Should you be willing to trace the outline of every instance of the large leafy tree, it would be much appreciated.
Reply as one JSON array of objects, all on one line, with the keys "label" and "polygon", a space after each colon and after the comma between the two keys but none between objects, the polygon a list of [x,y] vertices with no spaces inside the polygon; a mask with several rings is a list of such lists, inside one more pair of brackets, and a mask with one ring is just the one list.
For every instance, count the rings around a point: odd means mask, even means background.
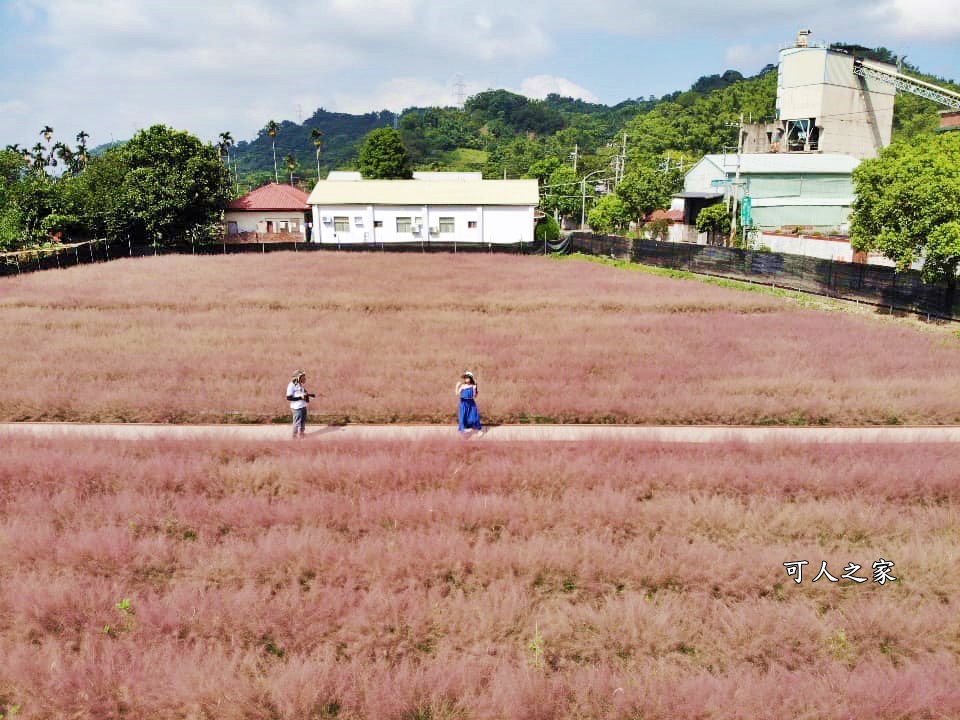
[{"label": "large leafy tree", "polygon": [[529,167],[525,175],[526,178],[537,179],[541,185],[545,185],[549,180],[550,175],[561,166],[561,162],[556,158],[551,156],[535,162]]},{"label": "large leafy tree", "polygon": [[699,232],[705,232],[714,241],[719,238],[725,238],[730,233],[731,227],[731,215],[726,203],[721,202],[707,207],[700,211],[696,220],[696,227]]},{"label": "large leafy tree", "polygon": [[123,206],[122,187],[127,170],[127,166],[118,147],[90,157],[83,172],[67,185],[67,190],[75,199],[85,227],[89,235],[96,238],[127,239],[128,214]]},{"label": "large leafy tree", "polygon": [[112,239],[130,240],[135,243],[173,244],[187,240],[202,242],[217,239],[221,232],[220,222],[222,209],[229,198],[229,179],[217,147],[203,143],[190,133],[156,125],[138,133],[126,144],[109,150],[91,161],[83,175],[85,189],[90,199],[88,223]]},{"label": "large leafy tree", "polygon": [[636,166],[629,170],[620,184],[616,187],[616,193],[625,204],[633,219],[640,221],[656,209],[669,207],[671,195],[682,187],[682,176],[677,169],[660,171],[646,166]]},{"label": "large leafy tree", "polygon": [[588,218],[588,223],[593,230],[602,234],[607,234],[624,231],[628,226],[631,219],[630,211],[622,199],[615,194],[609,194],[600,198],[589,211]]},{"label": "large leafy tree", "polygon": [[20,244],[21,234],[23,222],[20,204],[20,185],[27,169],[27,161],[19,146],[9,146],[0,153],[0,251],[13,248]]},{"label": "large leafy tree", "polygon": [[363,176],[368,179],[408,179],[412,177],[412,173],[409,157],[398,131],[392,128],[380,128],[370,132],[366,137],[361,147],[359,155],[359,168]]},{"label": "large leafy tree", "polygon": [[878,251],[897,264],[898,269],[904,270],[920,260],[925,281],[946,280],[951,288],[955,287],[960,255],[960,133],[918,135],[908,141],[895,143],[882,151],[877,158],[863,161],[853,173],[856,195],[851,218],[851,244],[859,251]]},{"label": "large leafy tree", "polygon": [[[579,219],[583,197],[583,186],[575,171],[570,166],[560,166],[551,172],[546,182],[543,186],[543,195],[541,201],[541,209],[548,213],[556,213],[562,216],[567,217],[576,215]],[[592,188],[590,188],[590,195],[592,198]]]},{"label": "large leafy tree", "polygon": [[492,145],[488,158],[483,170],[484,176],[493,178],[508,177],[521,177],[528,174],[531,168],[538,162],[545,158],[542,143],[522,135],[509,140],[504,140]]}]

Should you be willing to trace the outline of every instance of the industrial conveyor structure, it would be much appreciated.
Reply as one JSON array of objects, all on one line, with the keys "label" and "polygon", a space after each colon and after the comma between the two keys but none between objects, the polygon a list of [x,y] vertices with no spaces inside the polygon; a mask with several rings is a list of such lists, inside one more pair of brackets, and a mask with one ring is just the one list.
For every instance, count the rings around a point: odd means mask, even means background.
[{"label": "industrial conveyor structure", "polygon": [[899,90],[911,93],[928,99],[954,109],[960,110],[960,93],[914,78],[907,76],[895,71],[887,71],[871,65],[864,64],[862,60],[854,59],[853,72],[861,77],[873,79],[893,85]]}]

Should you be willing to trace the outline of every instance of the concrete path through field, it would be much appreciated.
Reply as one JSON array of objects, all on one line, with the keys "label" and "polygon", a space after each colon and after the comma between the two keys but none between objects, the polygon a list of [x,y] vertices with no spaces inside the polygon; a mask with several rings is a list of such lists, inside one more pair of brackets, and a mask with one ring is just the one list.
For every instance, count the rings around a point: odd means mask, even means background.
[{"label": "concrete path through field", "polygon": [[[913,443],[960,442],[960,426],[808,427],[674,426],[576,425],[504,425],[490,427],[481,435],[467,436],[470,442],[624,440],[666,443],[703,443],[733,441],[746,442]],[[76,437],[130,439],[169,438],[224,438],[272,441],[288,439],[291,431],[287,425],[194,425],[39,423],[0,423],[0,440],[5,436]],[[456,427],[447,425],[356,425],[336,426],[308,425],[305,441],[316,442],[340,439],[382,440],[416,440],[457,437]]]}]

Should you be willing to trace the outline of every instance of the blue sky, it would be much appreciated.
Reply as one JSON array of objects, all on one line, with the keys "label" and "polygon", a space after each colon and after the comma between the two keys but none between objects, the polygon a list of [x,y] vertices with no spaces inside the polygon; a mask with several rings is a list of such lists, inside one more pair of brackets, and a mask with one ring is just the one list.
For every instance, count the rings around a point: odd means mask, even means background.
[{"label": "blue sky", "polygon": [[0,144],[33,145],[44,125],[54,126],[57,138],[72,142],[77,132],[86,130],[91,145],[128,138],[138,129],[160,122],[213,141],[221,131],[230,131],[236,140],[251,140],[268,119],[301,121],[319,108],[350,113],[456,103],[458,82],[467,95],[498,87],[539,98],[553,92],[608,104],[686,89],[701,76],[736,69],[748,76],[776,61],[779,47],[792,41],[800,27],[813,30],[812,40],[888,47],[927,73],[960,80],[960,0],[845,0],[824,8],[815,3],[705,2],[690,0],[596,0],[576,3],[559,0],[286,0],[279,2],[251,0],[0,0]]}]

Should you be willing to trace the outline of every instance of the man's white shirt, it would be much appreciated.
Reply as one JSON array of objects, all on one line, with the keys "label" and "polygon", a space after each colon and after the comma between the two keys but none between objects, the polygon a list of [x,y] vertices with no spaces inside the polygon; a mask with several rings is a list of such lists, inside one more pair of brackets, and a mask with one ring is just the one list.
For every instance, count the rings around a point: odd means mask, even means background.
[{"label": "man's white shirt", "polygon": [[290,402],[290,408],[293,410],[304,408],[308,405],[307,401],[303,399],[306,394],[306,392],[302,385],[298,383],[290,382],[287,387],[286,396],[299,398]]}]

